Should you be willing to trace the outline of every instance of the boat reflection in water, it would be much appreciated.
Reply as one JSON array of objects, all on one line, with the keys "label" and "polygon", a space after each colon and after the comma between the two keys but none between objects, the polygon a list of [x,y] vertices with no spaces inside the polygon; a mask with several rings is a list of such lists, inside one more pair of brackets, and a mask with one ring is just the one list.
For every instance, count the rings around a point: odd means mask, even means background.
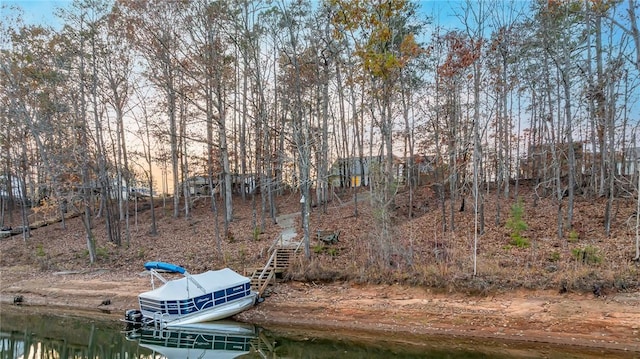
[{"label": "boat reflection in water", "polygon": [[127,332],[127,339],[138,342],[139,346],[146,348],[169,359],[176,358],[236,358],[254,352],[262,351],[257,328],[251,324],[237,322],[229,320],[222,320],[213,322],[192,324],[179,327],[163,328],[156,326],[147,326]]}]

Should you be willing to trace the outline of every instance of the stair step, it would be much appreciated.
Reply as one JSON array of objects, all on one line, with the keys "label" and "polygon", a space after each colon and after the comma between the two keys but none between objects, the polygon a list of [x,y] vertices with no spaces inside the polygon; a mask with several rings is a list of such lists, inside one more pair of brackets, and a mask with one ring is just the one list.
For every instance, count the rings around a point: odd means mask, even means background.
[{"label": "stair step", "polygon": [[254,272],[252,278],[259,278],[264,271],[264,275],[262,276],[268,276],[269,273],[272,272],[273,268],[267,268],[265,271],[261,270]]},{"label": "stair step", "polygon": [[267,286],[271,284],[275,277],[275,274],[284,272],[290,265],[292,259],[297,253],[296,247],[276,247],[272,253],[268,267],[254,268],[246,271],[246,273],[252,273],[249,276],[252,289],[262,293]]},{"label": "stair step", "polygon": [[[264,277],[268,276],[273,270],[273,268],[267,268],[266,270],[262,270],[262,269],[255,272],[254,273],[251,277],[252,279],[255,278],[260,278],[261,274]],[[264,275],[263,273],[264,271]]]}]

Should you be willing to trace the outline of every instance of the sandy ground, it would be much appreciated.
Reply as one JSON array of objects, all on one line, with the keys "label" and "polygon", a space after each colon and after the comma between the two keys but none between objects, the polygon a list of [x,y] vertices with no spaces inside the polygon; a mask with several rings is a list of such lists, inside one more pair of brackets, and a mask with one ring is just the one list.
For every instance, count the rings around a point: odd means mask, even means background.
[{"label": "sandy ground", "polygon": [[[548,343],[583,347],[621,350],[640,358],[640,293],[621,293],[596,298],[592,295],[562,294],[546,291],[521,291],[483,297],[474,297],[457,294],[435,293],[424,289],[399,286],[359,286],[344,284],[316,285],[291,282],[275,284],[265,301],[252,309],[238,315],[236,319],[262,325],[350,333],[355,336],[365,334],[393,340],[418,343],[422,337],[437,335],[477,338],[488,338],[511,341]],[[15,296],[22,295],[25,306],[44,306],[59,310],[72,309],[89,315],[103,315],[119,320],[126,309],[137,308],[137,294],[149,287],[148,276],[138,275],[124,277],[100,269],[82,273],[55,273],[42,277],[22,277],[20,267],[0,268],[0,290],[1,308],[11,305]],[[109,298],[112,304],[105,306],[99,304]]]}]

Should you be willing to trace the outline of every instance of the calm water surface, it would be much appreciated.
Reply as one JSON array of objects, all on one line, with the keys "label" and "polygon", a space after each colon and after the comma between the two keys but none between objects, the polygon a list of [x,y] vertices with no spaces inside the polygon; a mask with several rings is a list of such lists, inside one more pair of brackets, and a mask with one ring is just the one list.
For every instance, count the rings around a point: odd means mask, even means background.
[{"label": "calm water surface", "polygon": [[249,324],[229,321],[217,322],[183,330],[156,330],[152,328],[127,332],[122,322],[109,319],[90,319],[84,316],[38,313],[29,308],[4,305],[0,311],[0,359],[31,358],[35,359],[82,358],[141,358],[305,358],[472,358],[640,358],[640,353],[619,352],[514,343],[441,337],[423,339],[417,344],[400,344],[403,338],[380,338],[359,336],[354,333],[340,334],[335,332],[299,331],[259,327]]}]

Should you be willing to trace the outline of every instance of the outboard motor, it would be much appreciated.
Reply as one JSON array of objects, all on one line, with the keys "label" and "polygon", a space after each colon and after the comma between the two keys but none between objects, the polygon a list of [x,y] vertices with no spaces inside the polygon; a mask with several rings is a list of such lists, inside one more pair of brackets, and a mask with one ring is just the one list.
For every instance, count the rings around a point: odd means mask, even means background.
[{"label": "outboard motor", "polygon": [[123,320],[127,323],[127,327],[126,329],[127,331],[136,329],[142,327],[143,323],[143,316],[140,310],[132,309],[130,309],[125,312],[125,320]]}]

